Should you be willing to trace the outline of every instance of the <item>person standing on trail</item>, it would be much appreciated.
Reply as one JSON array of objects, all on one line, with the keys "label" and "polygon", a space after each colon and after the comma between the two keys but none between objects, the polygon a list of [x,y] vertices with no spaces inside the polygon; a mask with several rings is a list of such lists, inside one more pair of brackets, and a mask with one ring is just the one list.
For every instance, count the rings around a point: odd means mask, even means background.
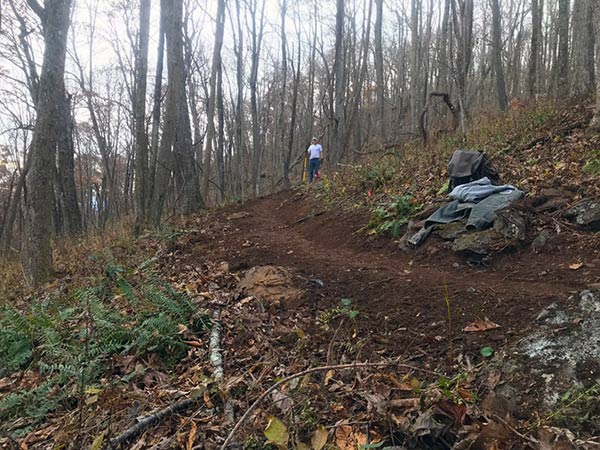
[{"label": "person standing on trail", "polygon": [[309,162],[309,182],[312,182],[314,178],[319,176],[320,165],[323,154],[323,150],[321,144],[318,143],[318,137],[313,137],[310,145],[307,150]]}]

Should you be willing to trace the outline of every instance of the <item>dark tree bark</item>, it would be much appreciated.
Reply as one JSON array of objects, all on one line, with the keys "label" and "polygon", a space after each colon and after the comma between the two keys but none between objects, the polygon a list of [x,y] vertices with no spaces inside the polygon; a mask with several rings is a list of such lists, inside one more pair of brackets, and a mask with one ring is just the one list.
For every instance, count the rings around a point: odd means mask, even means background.
[{"label": "dark tree bark", "polygon": [[540,46],[542,39],[542,16],[541,3],[537,0],[531,0],[531,13],[532,17],[531,40],[527,84],[527,89],[529,96],[534,97],[537,95],[540,60]]},{"label": "dark tree bark", "polygon": [[494,66],[496,81],[496,85],[498,105],[501,111],[506,111],[508,103],[507,99],[503,65],[502,60],[502,33],[501,14],[499,0],[492,0],[493,34],[492,45],[493,43]]},{"label": "dark tree bark", "polygon": [[334,137],[332,145],[333,163],[339,162],[343,155],[345,147],[346,128],[345,117],[345,67],[344,44],[345,0],[337,0],[336,5],[335,49],[333,73],[334,77],[334,108],[335,128]]},{"label": "dark tree bark", "polygon": [[453,28],[457,46],[455,51],[456,55],[455,59],[454,76],[458,89],[462,128],[463,134],[466,130],[466,121],[469,115],[468,109],[467,92],[467,87],[469,70],[472,62],[473,46],[473,0],[451,0]]},{"label": "dark tree bark", "polygon": [[42,23],[45,47],[41,73],[39,83],[39,96],[36,108],[37,118],[31,148],[31,166],[27,175],[26,216],[22,258],[23,269],[26,281],[31,286],[38,286],[48,280],[53,275],[52,252],[50,238],[51,234],[52,206],[53,202],[51,180],[51,172],[48,168],[54,166],[58,136],[58,119],[60,115],[60,106],[64,96],[64,76],[67,36],[69,27],[71,0],[46,0],[43,10],[35,0],[29,0],[29,4],[40,17]]},{"label": "dark tree bark", "polygon": [[374,33],[376,82],[377,86],[377,118],[379,129],[379,131],[382,142],[386,141],[386,134],[384,116],[384,80],[382,33],[383,11],[383,0],[375,0],[376,4],[376,17]]},{"label": "dark tree bark", "polygon": [[150,16],[151,0],[140,0],[140,9],[138,47],[136,53],[134,100],[135,148],[135,198],[136,210],[135,231],[138,235],[146,225],[146,210],[148,163],[148,137],[146,131],[146,97],[148,62]]},{"label": "dark tree bark", "polygon": [[569,76],[568,78],[569,67],[569,0],[559,0],[558,3],[559,7],[558,12],[558,36],[557,77],[557,90],[556,94],[561,98],[565,98],[569,92]]},{"label": "dark tree bark", "polygon": [[218,73],[221,67],[221,50],[223,45],[223,41],[225,17],[225,0],[219,0],[218,5],[216,21],[216,29],[215,40],[213,50],[209,86],[210,91],[207,103],[207,129],[206,133],[203,168],[204,174],[202,188],[203,195],[206,197],[208,192],[210,177],[211,160],[213,155],[213,144],[216,133],[214,121],[217,98],[217,83]]},{"label": "dark tree bark", "polygon": [[65,93],[60,106],[59,127],[58,125],[60,135],[58,143],[56,160],[57,164],[58,184],[59,202],[64,220],[65,232],[70,235],[76,234],[82,231],[82,218],[77,197],[77,193],[74,172],[74,155],[75,151],[73,134],[74,126],[74,122],[71,109],[71,102],[72,96]]},{"label": "dark tree bark", "polygon": [[258,73],[264,30],[265,17],[264,13],[266,1],[262,0],[262,5],[260,9],[260,17],[257,24],[257,2],[255,1],[251,6],[251,56],[251,66],[249,82],[250,93],[252,128],[252,146],[253,150],[252,161],[252,172],[251,176],[252,192],[253,197],[257,196],[259,191],[259,175],[263,149],[263,143],[261,137],[261,125],[259,121],[258,88]]},{"label": "dark tree bark", "polygon": [[169,76],[168,93],[172,98],[175,117],[173,121],[175,128],[172,145],[173,153],[176,166],[176,177],[178,193],[181,199],[179,210],[185,214],[197,211],[205,206],[200,190],[197,166],[193,149],[191,129],[186,90],[186,78],[183,47],[183,27],[182,20],[183,0],[163,0],[166,12],[165,29],[166,33],[168,72]]},{"label": "dark tree bark", "polygon": [[200,190],[196,161],[194,156],[186,90],[186,76],[183,49],[182,0],[161,0],[161,14],[165,29],[167,52],[168,81],[165,116],[162,138],[159,151],[153,201],[152,222],[154,226],[159,226],[168,189],[172,172],[175,176],[175,184],[178,210],[185,214],[196,211],[204,207],[204,203]]},{"label": "dark tree bark", "polygon": [[570,95],[577,95],[586,94],[593,91],[595,78],[594,61],[594,32],[593,9],[593,0],[574,0],[573,4],[572,25],[572,63],[570,85]]},{"label": "dark tree bark", "polygon": [[594,0],[593,9],[593,14],[595,26],[595,51],[596,83],[596,106],[594,114],[590,124],[590,128],[600,131],[600,0]]},{"label": "dark tree bark", "polygon": [[154,197],[155,181],[159,150],[159,134],[161,113],[162,93],[162,80],[164,57],[165,44],[164,21],[163,15],[161,14],[160,20],[156,70],[153,98],[152,120],[151,133],[150,160],[149,175],[146,204],[150,206]]}]

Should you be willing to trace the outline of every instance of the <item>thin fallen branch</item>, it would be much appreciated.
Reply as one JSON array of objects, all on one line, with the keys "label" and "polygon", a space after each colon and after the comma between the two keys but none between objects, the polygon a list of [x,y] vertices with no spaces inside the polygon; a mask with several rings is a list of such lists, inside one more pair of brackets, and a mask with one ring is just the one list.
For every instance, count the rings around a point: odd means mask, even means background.
[{"label": "thin fallen branch", "polygon": [[216,383],[220,383],[223,378],[223,361],[221,345],[221,333],[222,327],[220,321],[220,316],[221,312],[218,306],[213,312],[209,346],[210,352],[210,361],[213,368],[213,377]]},{"label": "thin fallen branch", "polygon": [[312,373],[333,370],[339,370],[396,365],[396,366],[439,376],[437,373],[411,365],[398,363],[398,360],[390,360],[392,361],[373,363],[358,363],[334,365],[329,365],[310,368],[284,378],[274,384],[256,399],[237,422],[221,446],[219,450],[225,450],[239,429],[257,406],[272,392],[282,385],[296,378],[304,376]]},{"label": "thin fallen branch", "polygon": [[159,423],[167,417],[185,410],[198,403],[199,400],[187,398],[170,405],[146,417],[131,427],[114,439],[110,441],[109,448],[117,448],[137,437],[148,428]]}]

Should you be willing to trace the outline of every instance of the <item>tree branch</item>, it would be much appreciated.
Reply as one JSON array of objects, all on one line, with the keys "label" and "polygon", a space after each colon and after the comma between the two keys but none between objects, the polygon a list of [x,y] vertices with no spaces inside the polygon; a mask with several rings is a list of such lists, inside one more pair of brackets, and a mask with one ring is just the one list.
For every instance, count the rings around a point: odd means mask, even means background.
[{"label": "tree branch", "polygon": [[42,23],[44,22],[45,18],[45,9],[40,4],[37,0],[26,0],[29,6],[39,17],[42,21]]}]

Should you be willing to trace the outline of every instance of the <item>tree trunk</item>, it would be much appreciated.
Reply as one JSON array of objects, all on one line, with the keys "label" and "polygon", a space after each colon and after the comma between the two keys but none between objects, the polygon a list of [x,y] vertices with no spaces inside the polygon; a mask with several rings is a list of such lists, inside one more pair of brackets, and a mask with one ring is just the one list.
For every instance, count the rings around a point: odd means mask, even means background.
[{"label": "tree trunk", "polygon": [[52,214],[52,200],[51,171],[47,169],[54,165],[58,136],[58,120],[61,102],[64,95],[64,77],[66,46],[70,16],[71,0],[46,0],[44,9],[39,10],[39,4],[34,3],[43,25],[43,31],[45,47],[39,86],[39,100],[36,106],[37,118],[31,148],[32,156],[30,169],[27,176],[26,218],[22,257],[23,269],[26,281],[31,286],[38,286],[48,280],[53,275],[52,252],[50,238]]},{"label": "tree trunk", "polygon": [[460,1],[458,6],[456,0],[451,0],[453,27],[457,46],[456,51],[455,71],[454,76],[458,89],[461,118],[461,127],[464,134],[466,131],[466,122],[469,115],[467,96],[467,86],[469,70],[472,62],[473,44],[473,0],[468,0]]},{"label": "tree trunk", "polygon": [[557,65],[557,94],[559,98],[566,98],[569,93],[569,79],[568,75],[569,67],[569,0],[559,0],[558,3],[559,7],[558,16],[558,50]]},{"label": "tree trunk", "polygon": [[202,189],[203,195],[207,197],[209,185],[211,162],[213,151],[213,142],[215,138],[215,128],[214,121],[216,100],[217,78],[217,74],[221,65],[221,52],[223,41],[225,14],[225,9],[224,0],[219,0],[218,5],[216,21],[216,29],[215,40],[213,50],[210,78],[210,91],[207,103],[207,129],[205,141],[206,145],[205,149],[203,167],[204,173]]},{"label": "tree trunk", "polygon": [[144,228],[146,224],[146,207],[148,164],[148,137],[146,131],[145,115],[148,62],[149,36],[151,0],[140,0],[140,7],[139,30],[138,47],[136,53],[134,101],[135,144],[135,190],[136,210],[135,231],[138,235]]},{"label": "tree trunk", "polygon": [[183,0],[163,0],[166,16],[165,26],[167,49],[167,61],[169,78],[168,85],[169,95],[172,95],[175,118],[173,122],[175,127],[172,145],[174,159],[176,166],[176,187],[181,200],[178,204],[180,213],[188,214],[199,210],[204,207],[204,202],[201,194],[197,172],[197,166],[193,150],[191,129],[186,90],[186,78],[183,47],[183,31],[182,18]]},{"label": "tree trunk", "polygon": [[540,52],[540,47],[542,36],[541,30],[542,22],[542,12],[538,0],[531,0],[532,27],[531,38],[531,45],[529,59],[527,86],[528,93],[530,97],[536,97],[538,88],[537,81],[539,76]]},{"label": "tree trunk", "polygon": [[263,150],[261,137],[258,108],[258,72],[264,28],[264,10],[266,5],[266,1],[262,0],[262,5],[260,13],[260,21],[257,25],[256,12],[256,3],[253,4],[251,10],[251,19],[252,33],[251,37],[252,43],[251,69],[249,82],[250,88],[251,111],[252,127],[252,147],[253,149],[251,182],[253,191],[251,196],[256,197],[259,192],[259,176],[261,159]]},{"label": "tree trunk", "polygon": [[65,221],[65,230],[67,234],[72,235],[82,232],[82,219],[77,196],[76,186],[74,172],[74,156],[75,150],[73,136],[74,123],[71,110],[71,100],[72,96],[65,93],[60,104],[59,131],[60,135],[57,150],[57,164],[59,195],[60,204],[62,209],[62,214]]},{"label": "tree trunk", "polygon": [[236,77],[237,95],[235,111],[235,134],[237,147],[239,180],[239,190],[241,199],[245,199],[245,187],[246,179],[245,175],[246,161],[246,151],[244,127],[244,37],[240,9],[240,0],[235,0],[237,31],[237,42],[234,48],[236,56]]},{"label": "tree trunk", "polygon": [[[377,119],[381,141],[385,142],[386,138],[386,134],[384,118],[384,97],[385,93],[384,88],[384,78],[382,35],[383,11],[383,0],[375,0],[376,4],[376,17],[374,33],[375,44],[375,64],[377,91]],[[369,36],[366,37],[368,43]]]},{"label": "tree trunk", "polygon": [[494,64],[498,105],[501,111],[506,111],[508,103],[507,99],[503,65],[502,60],[502,33],[501,16],[499,0],[492,0],[493,33],[493,38],[492,42],[493,46]]},{"label": "tree trunk", "polygon": [[334,108],[335,128],[334,137],[332,145],[333,153],[332,157],[333,163],[339,162],[342,157],[345,146],[345,68],[344,45],[345,0],[337,0],[336,7],[335,47],[334,65],[333,69],[334,81]]},{"label": "tree trunk", "polygon": [[593,90],[595,74],[594,67],[594,40],[593,9],[592,0],[574,0],[573,7],[572,38],[572,51],[571,86],[570,95],[576,95],[587,94]]},{"label": "tree trunk", "polygon": [[147,197],[146,202],[149,207],[154,196],[155,181],[159,151],[159,136],[162,96],[162,79],[164,56],[165,39],[164,26],[164,18],[161,12],[159,31],[159,38],[157,54],[157,59],[153,99],[152,121],[151,134],[151,149],[150,147],[151,158],[147,191]]},{"label": "tree trunk", "polygon": [[600,3],[598,0],[594,0],[593,8],[594,8],[593,14],[595,26],[595,53],[596,61],[595,59],[596,67],[596,106],[594,114],[590,124],[590,127],[595,130],[600,131]]}]

